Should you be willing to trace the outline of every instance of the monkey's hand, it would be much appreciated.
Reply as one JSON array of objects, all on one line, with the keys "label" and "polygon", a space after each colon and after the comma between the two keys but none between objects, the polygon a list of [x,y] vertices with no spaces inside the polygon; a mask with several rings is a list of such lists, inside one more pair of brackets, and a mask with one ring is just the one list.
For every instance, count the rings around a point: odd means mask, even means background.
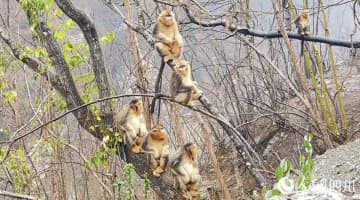
[{"label": "monkey's hand", "polygon": [[158,33],[156,36],[156,37],[158,40],[158,41],[168,45],[170,45],[174,42],[172,38],[169,37],[162,33]]}]

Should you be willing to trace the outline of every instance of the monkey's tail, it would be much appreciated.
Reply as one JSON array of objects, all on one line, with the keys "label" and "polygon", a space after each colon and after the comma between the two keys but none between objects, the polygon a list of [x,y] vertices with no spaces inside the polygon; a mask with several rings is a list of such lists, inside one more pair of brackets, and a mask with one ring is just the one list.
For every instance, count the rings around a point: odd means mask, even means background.
[{"label": "monkey's tail", "polygon": [[[164,72],[165,62],[163,58],[161,61],[161,65],[159,71],[155,84],[155,96],[152,101],[151,104],[151,108],[150,110],[151,114],[154,113],[156,100],[159,98],[158,95],[161,91],[161,86],[162,78],[163,70]],[[160,100],[159,102],[159,109],[160,107]]]},{"label": "monkey's tail", "polygon": [[301,43],[301,55],[300,53],[301,59],[303,57],[304,53],[304,40],[302,40]]}]

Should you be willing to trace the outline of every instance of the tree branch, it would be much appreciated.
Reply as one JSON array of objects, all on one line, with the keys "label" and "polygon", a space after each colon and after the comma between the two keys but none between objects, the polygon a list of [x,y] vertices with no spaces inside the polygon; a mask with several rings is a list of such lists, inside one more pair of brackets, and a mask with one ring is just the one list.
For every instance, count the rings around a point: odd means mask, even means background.
[{"label": "tree branch", "polygon": [[[313,35],[309,36],[303,36],[294,32],[287,32],[288,38],[295,39],[303,41],[310,41],[328,44],[334,46],[338,46],[350,48],[360,48],[360,41],[347,41]],[[228,29],[232,32],[240,33],[245,35],[249,35],[257,37],[266,38],[264,39],[282,38],[283,36],[279,31],[273,32],[264,32],[246,28],[231,24]],[[225,27],[226,25],[225,19],[217,20],[213,20],[206,22],[202,21],[194,16],[191,12],[187,4],[182,4],[183,7],[191,23],[193,23],[205,27],[213,27],[220,26]]]},{"label": "tree branch", "polygon": [[31,197],[33,196],[26,195],[15,193],[10,192],[6,191],[2,191],[1,189],[0,194],[1,196],[10,197],[10,198],[23,199],[31,200],[35,200],[37,198]]},{"label": "tree branch", "polygon": [[30,67],[33,71],[46,77],[50,82],[55,84],[56,85],[60,83],[59,79],[55,74],[50,71],[46,70],[46,72],[44,73],[40,71],[40,66],[44,65],[41,61],[37,59],[25,54],[18,48],[20,44],[16,44],[6,32],[0,27],[0,38],[8,45],[12,52],[15,58],[16,58],[24,63]]},{"label": "tree branch", "polygon": [[[70,18],[75,21],[82,31],[87,42],[89,46],[90,53],[90,57],[92,61],[92,67],[95,77],[98,89],[99,89],[99,98],[102,98],[110,96],[110,88],[106,71],[104,64],[102,51],[100,45],[97,32],[93,23],[87,16],[84,12],[74,7],[74,5],[68,0],[55,0],[59,8]],[[106,125],[112,125],[113,121],[111,106],[110,102],[106,101],[100,104],[101,115]]]}]

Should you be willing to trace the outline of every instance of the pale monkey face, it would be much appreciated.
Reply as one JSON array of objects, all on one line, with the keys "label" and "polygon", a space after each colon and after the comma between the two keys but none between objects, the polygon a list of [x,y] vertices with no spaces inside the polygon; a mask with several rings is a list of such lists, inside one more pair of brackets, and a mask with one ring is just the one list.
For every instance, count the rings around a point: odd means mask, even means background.
[{"label": "pale monkey face", "polygon": [[183,76],[186,76],[188,72],[189,67],[189,63],[184,61],[180,61],[179,65],[177,66],[176,66],[175,70],[180,74]]},{"label": "pale monkey face", "polygon": [[169,26],[173,25],[174,21],[175,21],[174,14],[171,10],[166,10],[164,11],[160,14],[159,21],[161,21],[164,25]]},{"label": "pale monkey face", "polygon": [[172,11],[168,10],[167,9],[165,16],[165,21],[168,22],[172,22],[174,15]]}]

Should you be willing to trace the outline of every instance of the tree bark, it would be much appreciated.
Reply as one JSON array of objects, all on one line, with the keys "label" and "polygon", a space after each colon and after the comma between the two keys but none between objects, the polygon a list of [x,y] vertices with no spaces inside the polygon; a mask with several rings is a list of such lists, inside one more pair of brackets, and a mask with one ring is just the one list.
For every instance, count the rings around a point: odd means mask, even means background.
[{"label": "tree bark", "polygon": [[[100,45],[97,32],[95,26],[85,13],[78,9],[68,0],[55,0],[59,8],[70,18],[75,21],[82,31],[87,42],[89,46],[90,53],[90,57],[92,62],[92,67],[99,92],[99,98],[107,97],[111,95],[110,90],[106,69],[104,64],[102,51]],[[100,103],[101,116],[105,126],[112,126],[113,122],[113,118],[112,114],[111,105],[109,101],[105,101]]]}]

